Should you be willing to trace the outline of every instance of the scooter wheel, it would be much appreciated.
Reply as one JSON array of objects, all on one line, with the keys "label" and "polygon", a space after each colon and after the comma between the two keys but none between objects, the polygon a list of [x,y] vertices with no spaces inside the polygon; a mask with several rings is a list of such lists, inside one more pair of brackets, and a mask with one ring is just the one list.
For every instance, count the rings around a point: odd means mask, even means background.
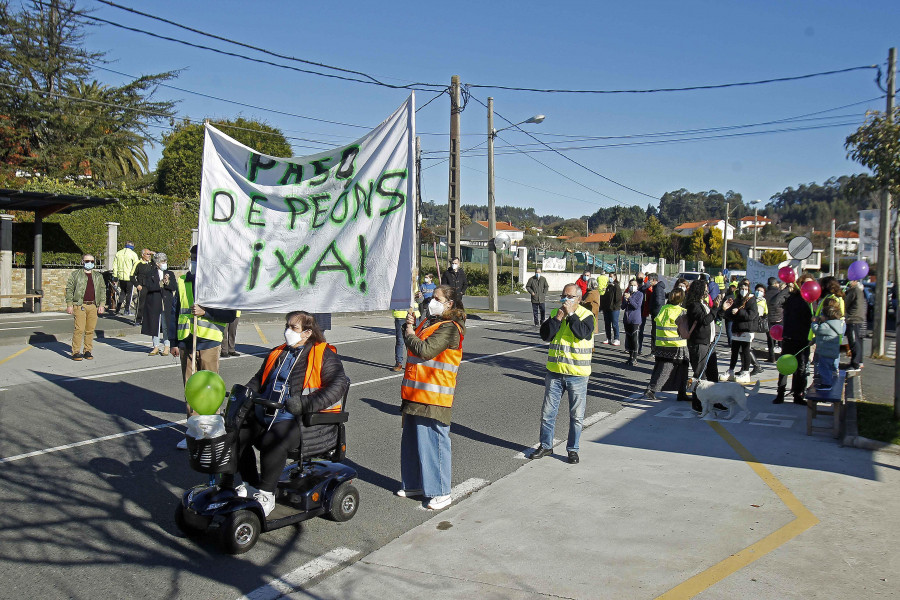
[{"label": "scooter wheel", "polygon": [[359,494],[357,489],[349,482],[344,482],[336,488],[332,495],[329,510],[326,516],[331,520],[338,522],[344,522],[350,520],[357,512],[359,505]]},{"label": "scooter wheel", "polygon": [[187,522],[184,511],[183,505],[179,502],[176,508],[174,518],[177,528],[184,534],[189,537],[196,537],[203,533],[204,529],[193,526]]},{"label": "scooter wheel", "polygon": [[241,510],[229,515],[222,524],[220,528],[220,539],[225,552],[229,554],[241,554],[250,550],[255,544],[259,536],[261,527],[259,518],[253,511]]}]

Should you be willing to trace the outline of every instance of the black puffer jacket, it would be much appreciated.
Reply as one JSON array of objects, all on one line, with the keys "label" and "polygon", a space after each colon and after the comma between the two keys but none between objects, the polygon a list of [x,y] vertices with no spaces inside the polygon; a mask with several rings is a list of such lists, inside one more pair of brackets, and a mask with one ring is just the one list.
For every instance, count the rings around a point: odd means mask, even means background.
[{"label": "black puffer jacket", "polygon": [[765,295],[768,311],[768,321],[770,325],[780,323],[783,319],[783,306],[789,292],[786,287],[782,289],[777,286],[768,286],[766,290]]},{"label": "black puffer jacket", "polygon": [[802,297],[798,290],[796,293],[790,293],[784,303],[783,328],[783,337],[787,339],[798,340],[807,340],[810,332],[812,319],[812,312],[808,303]]},{"label": "black puffer jacket", "polygon": [[[341,401],[349,388],[349,379],[345,374],[341,361],[336,353],[326,349],[322,357],[321,376],[322,387],[308,395],[298,397],[294,394],[288,401],[289,410],[296,417],[301,429],[303,454],[309,456],[325,452],[337,442],[338,425],[318,425],[310,427],[303,426],[302,414],[315,413]],[[309,352],[309,347],[303,347],[290,373],[289,386],[293,393],[303,390]],[[257,394],[264,388],[263,375],[266,361],[264,360],[255,376],[247,383],[247,387]],[[289,351],[286,347],[278,347],[280,352],[270,375],[277,373],[278,367],[284,359],[284,354]]]},{"label": "black puffer jacket", "polygon": [[[734,298],[734,304],[729,308],[724,310],[725,319],[733,322],[732,329],[732,334],[740,334],[755,331],[755,323],[758,316],[758,309],[755,298],[752,296],[745,300],[739,296],[725,296]],[[740,309],[735,313],[731,312],[736,308]]]},{"label": "black puffer jacket", "polygon": [[711,330],[712,324],[716,319],[721,318],[721,309],[717,307],[710,308],[707,312],[702,303],[698,302],[691,302],[686,307],[687,312],[688,326],[694,328],[688,341],[688,345],[709,345],[711,342]]}]

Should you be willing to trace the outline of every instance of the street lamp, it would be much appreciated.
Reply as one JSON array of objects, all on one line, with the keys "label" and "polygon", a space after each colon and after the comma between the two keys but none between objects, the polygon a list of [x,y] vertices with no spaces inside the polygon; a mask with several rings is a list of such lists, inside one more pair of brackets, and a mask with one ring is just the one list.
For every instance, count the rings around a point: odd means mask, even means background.
[{"label": "street lamp", "polygon": [[499,132],[516,127],[523,124],[538,124],[545,120],[545,115],[538,114],[520,122],[498,130],[493,128],[493,98],[489,96],[487,100],[488,166],[488,213],[489,284],[489,310],[495,312],[499,310],[497,271],[497,245],[495,240],[497,236],[496,227],[496,216],[494,190],[494,140]]},{"label": "street lamp", "polygon": [[836,231],[842,227],[849,227],[857,224],[857,221],[850,221],[837,227],[835,225],[836,219],[831,219],[831,238],[830,261],[830,276],[837,276],[838,271],[835,267]]},{"label": "street lamp", "polygon": [[755,209],[754,218],[753,229],[754,233],[753,250],[753,259],[759,262],[759,258],[757,255],[757,242],[758,220],[758,207],[761,202],[760,198],[751,202]]}]

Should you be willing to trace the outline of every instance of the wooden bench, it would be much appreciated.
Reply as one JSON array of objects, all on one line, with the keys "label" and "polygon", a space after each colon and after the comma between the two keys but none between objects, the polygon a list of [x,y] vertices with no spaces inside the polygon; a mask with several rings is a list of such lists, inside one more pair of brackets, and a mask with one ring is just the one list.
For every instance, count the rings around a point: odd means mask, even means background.
[{"label": "wooden bench", "polygon": [[[834,438],[840,438],[841,424],[845,399],[846,370],[839,370],[831,390],[824,391],[816,390],[814,386],[810,386],[805,396],[807,404],[807,412],[806,431],[807,435],[812,435],[813,430],[827,431],[831,430]],[[833,416],[833,426],[814,426],[814,421],[818,415]],[[831,410],[825,410],[819,409],[818,404],[831,404]]]}]

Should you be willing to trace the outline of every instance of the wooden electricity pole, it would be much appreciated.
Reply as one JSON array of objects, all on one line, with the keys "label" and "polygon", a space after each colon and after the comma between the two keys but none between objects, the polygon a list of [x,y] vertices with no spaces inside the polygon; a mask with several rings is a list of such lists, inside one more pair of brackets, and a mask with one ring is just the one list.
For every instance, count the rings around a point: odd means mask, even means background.
[{"label": "wooden electricity pole", "polygon": [[451,101],[449,171],[448,218],[448,248],[451,258],[460,256],[461,218],[460,209],[460,114],[461,110],[460,103],[460,77],[455,75],[451,79],[450,97]]},{"label": "wooden electricity pole", "polygon": [[[881,207],[878,240],[878,256],[877,260],[878,272],[876,287],[874,327],[872,338],[872,357],[882,357],[885,353],[885,334],[887,315],[887,285],[889,277],[891,216],[891,198],[889,190],[885,188],[881,195]],[[896,62],[896,48],[889,49],[887,81],[887,116],[888,122],[892,120],[894,105]]]}]

